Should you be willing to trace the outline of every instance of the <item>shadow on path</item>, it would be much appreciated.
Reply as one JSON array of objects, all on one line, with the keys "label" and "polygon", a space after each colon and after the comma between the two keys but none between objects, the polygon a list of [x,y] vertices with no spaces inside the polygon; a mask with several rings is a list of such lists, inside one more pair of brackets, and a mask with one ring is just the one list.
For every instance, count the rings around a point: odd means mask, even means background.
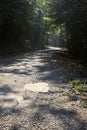
[{"label": "shadow on path", "polygon": [[[80,119],[80,118],[74,110],[72,110],[61,108],[57,109],[59,108],[53,108],[52,109],[51,104],[39,104],[38,106],[34,106],[36,109],[37,107],[37,110],[32,117],[32,119],[37,125],[38,123],[40,128],[42,126],[45,128],[43,129],[51,130],[55,129],[56,130],[87,130],[87,122],[84,121]],[[43,125],[46,124],[45,126]]]},{"label": "shadow on path", "polygon": [[12,114],[10,113],[20,114],[21,113],[21,109],[19,109],[15,108],[17,103],[16,102],[14,98],[13,97],[13,96],[10,97],[10,93],[11,95],[15,94],[18,92],[13,90],[12,90],[10,86],[6,85],[2,85],[4,86],[0,87],[0,115],[6,115],[6,113],[9,114],[7,113]]},{"label": "shadow on path", "polygon": [[[62,104],[67,101],[66,100],[62,101],[63,97],[63,92],[66,91],[66,86],[61,85],[61,84],[65,84],[65,85],[70,81],[74,80],[75,79],[79,79],[80,77],[79,73],[76,72],[78,72],[75,68],[71,67],[68,66],[69,62],[68,57],[67,58],[63,56],[55,57],[53,56],[56,52],[58,56],[58,52],[57,50],[53,50],[47,49],[48,50],[33,52],[34,53],[29,53],[0,61],[0,75],[1,79],[0,80],[4,83],[1,83],[6,85],[0,85],[0,116],[3,115],[7,117],[7,115],[10,115],[10,118],[14,119],[14,113],[16,118],[20,120],[17,121],[19,122],[15,121],[16,123],[20,122],[23,128],[22,122],[26,119],[25,125],[26,123],[27,125],[25,129],[27,130],[29,129],[33,130],[33,128],[36,130],[43,130],[41,129],[48,130],[87,130],[86,123],[85,121],[81,120],[77,113],[73,110],[62,107]],[[23,86],[27,84],[32,82],[33,81],[36,83],[40,82],[44,82],[48,83],[50,88],[49,92],[45,93],[37,93],[37,94],[30,91],[26,91],[22,93],[21,93],[21,89],[23,89]],[[23,109],[19,108],[16,107],[17,103],[13,97],[12,99],[11,95],[9,98],[5,98],[5,96],[9,96],[11,94],[13,94],[14,95],[18,93],[12,88],[11,83],[14,87],[14,84],[18,90],[21,94],[19,95],[16,95],[16,99],[18,99],[18,96],[25,96],[26,101],[25,102],[23,97],[23,102],[20,102],[20,104],[23,103],[27,104],[27,107],[24,107],[23,104],[22,104],[23,108]],[[11,129],[13,130],[17,129],[19,130],[18,126],[14,123]],[[22,79],[20,80],[21,76],[19,75],[23,75]],[[4,103],[8,105],[4,107]],[[14,80],[10,81],[9,82],[10,78]],[[9,84],[7,84],[3,82],[7,82]],[[12,103],[12,107],[8,107],[11,105]],[[22,115],[19,118],[18,115]],[[32,128],[30,128],[32,123]],[[22,110],[23,110],[24,109],[24,114]],[[13,117],[11,117],[12,115],[13,113]],[[14,76],[14,79],[13,78],[12,76]],[[2,78],[5,77],[5,79]],[[10,122],[13,123],[13,121]],[[17,82],[12,82],[15,81]]]}]

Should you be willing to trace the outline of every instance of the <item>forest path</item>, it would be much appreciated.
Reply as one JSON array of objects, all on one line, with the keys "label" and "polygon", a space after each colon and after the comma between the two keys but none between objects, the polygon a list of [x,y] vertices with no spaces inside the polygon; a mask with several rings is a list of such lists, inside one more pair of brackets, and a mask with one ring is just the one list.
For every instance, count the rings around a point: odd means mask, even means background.
[{"label": "forest path", "polygon": [[[60,54],[58,49],[50,48],[51,49],[42,50],[28,53],[13,57],[4,59],[0,61],[0,130],[87,130],[87,110],[86,108],[82,108],[78,105],[78,101],[70,101],[67,96],[68,91],[69,87],[68,83],[74,79],[78,79],[81,77],[80,76],[77,70],[78,70],[78,64],[76,69],[76,65],[73,62],[73,60],[68,59],[67,54],[63,53],[64,49]],[[72,64],[69,64],[71,60]]]}]

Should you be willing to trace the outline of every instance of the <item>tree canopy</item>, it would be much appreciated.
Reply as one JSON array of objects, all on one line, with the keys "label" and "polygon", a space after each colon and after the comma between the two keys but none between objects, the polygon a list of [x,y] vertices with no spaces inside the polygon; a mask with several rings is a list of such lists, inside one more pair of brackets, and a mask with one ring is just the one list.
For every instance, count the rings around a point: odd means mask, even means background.
[{"label": "tree canopy", "polygon": [[60,25],[64,25],[65,29],[66,29],[67,37],[67,44],[70,51],[70,52],[76,56],[80,56],[80,57],[84,55],[85,55],[86,58],[87,54],[87,35],[86,37],[87,33],[87,1],[85,0],[81,1],[83,0],[54,0],[56,1],[52,1],[52,5],[53,5],[51,9],[53,13],[52,14],[51,16],[55,19],[55,24]]},{"label": "tree canopy", "polygon": [[[50,39],[52,39],[51,35],[55,32],[51,30],[57,30],[55,33],[63,32],[61,33],[66,40],[68,48],[71,54],[72,54],[78,57],[84,57],[87,59],[87,32],[87,0],[46,0],[14,0],[16,1],[10,0],[0,0],[0,44],[1,42],[0,48],[0,52],[5,52],[6,50],[7,49],[12,51],[16,49],[20,49],[31,46],[32,47],[39,47],[43,45],[43,44],[47,44],[49,40],[49,33],[50,35]],[[57,38],[56,41],[57,43]]]},{"label": "tree canopy", "polygon": [[5,50],[6,52],[6,48],[10,49],[16,47],[16,50],[19,45],[20,49],[24,44],[23,43],[26,38],[25,39],[27,31],[29,34],[29,30],[30,30],[32,25],[33,11],[33,1],[31,0],[14,0],[16,1],[10,0],[1,0],[0,3],[0,34],[1,48]]}]

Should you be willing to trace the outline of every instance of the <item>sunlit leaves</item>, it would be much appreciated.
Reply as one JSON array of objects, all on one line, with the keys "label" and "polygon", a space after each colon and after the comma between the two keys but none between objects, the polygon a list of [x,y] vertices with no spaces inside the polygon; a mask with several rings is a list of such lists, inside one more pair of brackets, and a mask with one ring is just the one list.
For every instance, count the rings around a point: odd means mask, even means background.
[{"label": "sunlit leaves", "polygon": [[87,0],[82,0],[84,1],[78,0],[54,0],[53,2],[52,0],[51,7],[51,12],[50,16],[53,18],[55,18],[55,24],[59,25],[64,24],[65,26],[65,27],[67,34],[67,44],[69,49],[72,54],[79,57],[84,56],[87,60],[86,56],[87,58],[87,41],[86,43],[87,39],[86,35],[87,33]]}]

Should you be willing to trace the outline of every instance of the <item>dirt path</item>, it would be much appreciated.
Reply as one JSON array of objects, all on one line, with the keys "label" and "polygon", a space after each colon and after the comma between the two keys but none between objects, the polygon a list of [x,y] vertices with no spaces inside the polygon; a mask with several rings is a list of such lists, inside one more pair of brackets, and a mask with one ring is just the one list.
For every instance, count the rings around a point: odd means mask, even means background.
[{"label": "dirt path", "polygon": [[[69,68],[68,66],[63,64],[61,61],[59,63],[54,57],[52,60],[52,57],[57,50],[49,49],[47,50],[28,53],[11,58],[8,58],[0,61],[0,130],[87,130],[87,110],[86,108],[82,108],[78,105],[78,101],[69,101],[69,100],[66,94],[68,91],[68,83],[70,80],[80,78],[79,75],[76,70],[72,67]],[[61,60],[63,59],[58,59]]]}]

